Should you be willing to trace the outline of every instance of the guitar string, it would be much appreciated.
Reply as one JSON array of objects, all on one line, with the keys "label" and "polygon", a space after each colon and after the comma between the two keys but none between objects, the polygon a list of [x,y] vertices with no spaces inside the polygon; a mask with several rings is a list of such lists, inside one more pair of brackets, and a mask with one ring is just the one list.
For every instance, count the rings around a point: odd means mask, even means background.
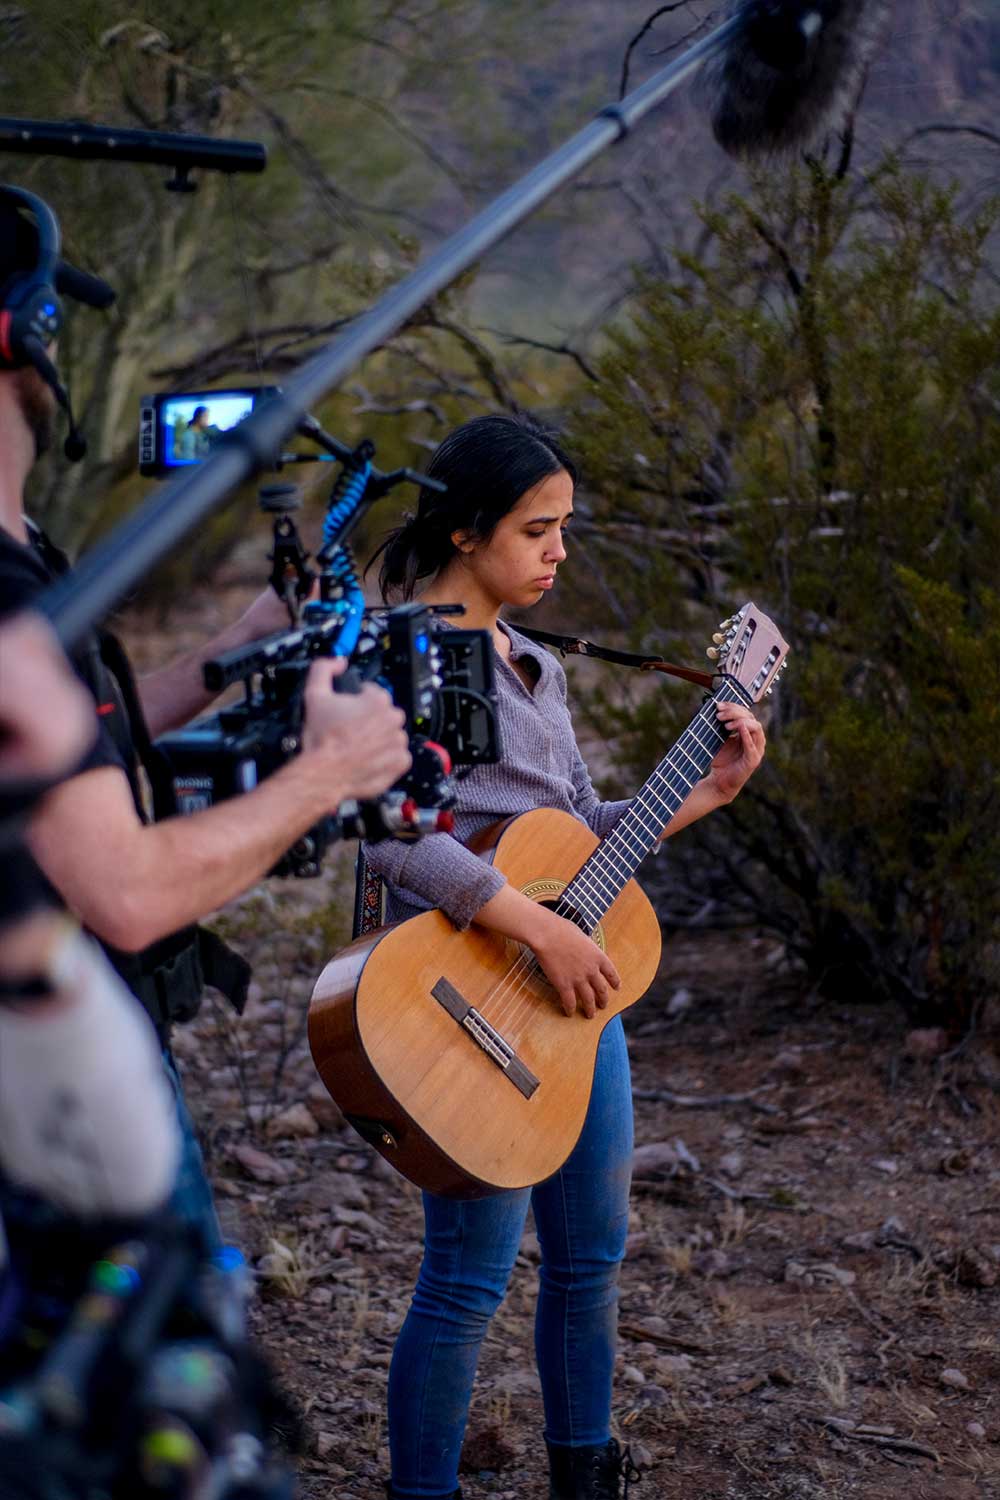
[{"label": "guitar string", "polygon": [[[575,906],[565,898],[555,907],[557,914],[569,917],[581,913],[597,927],[625,886],[617,881],[620,874],[608,861],[598,865],[595,859],[597,850],[571,884],[577,901]],[[495,1024],[504,1026],[508,1040],[521,1039],[524,1033],[519,1024],[536,1013],[536,1007],[528,988],[534,975],[528,972],[513,991],[508,994],[503,1019]],[[661,834],[666,824],[657,814],[655,826],[650,829],[636,811],[635,819],[647,833]],[[599,903],[596,913],[588,909],[586,897]],[[637,798],[639,806],[648,811],[654,811],[643,801]],[[538,963],[533,957],[529,968]],[[610,880],[610,887],[606,887],[605,880]]]},{"label": "guitar string", "polygon": [[[570,916],[577,911],[590,921],[595,929],[623,889],[617,878],[621,872],[616,867],[611,856],[599,845],[566,887],[554,909],[557,915]],[[518,1004],[526,985],[534,976],[533,972],[526,974],[516,989],[511,990],[510,986],[525,964],[530,971],[538,967],[536,958],[529,950],[505,977],[508,992],[501,1008],[491,1020],[495,1027],[516,1025],[525,1006]],[[621,837],[632,833],[632,829],[621,830],[621,823],[632,815],[637,805],[648,811],[652,811],[638,795],[613,831]],[[657,817],[654,828],[649,828],[636,811],[635,818],[647,833],[660,832],[665,825]],[[565,892],[571,890],[579,903],[576,908]],[[589,909],[592,901],[595,909]]]},{"label": "guitar string", "polygon": [[[521,1004],[517,1004],[533,978],[538,961],[528,950],[497,983],[478,1009],[498,1032],[502,1026],[509,1028],[517,1023],[527,1011],[529,1015],[535,1012],[534,998],[529,993]],[[592,862],[595,866],[600,858],[604,861],[597,878],[597,889],[592,886],[593,877],[589,877],[590,888],[585,893],[605,901],[604,912],[608,910],[623,888],[614,889],[615,878],[620,872],[606,852],[605,846],[601,843],[569,884],[568,889],[582,879]],[[617,834],[626,820],[634,814],[646,835],[655,832],[658,836],[669,821],[669,817],[664,821],[661,813],[648,805],[642,798],[643,787],[635,797],[613,832]],[[686,730],[704,752],[713,753],[711,745],[705,745],[695,731],[695,725],[700,718],[707,728],[718,733],[718,719],[714,724],[702,709]],[[665,757],[665,762],[689,793],[693,786],[670,758],[678,747],[697,769],[697,765],[680,745],[684,735]],[[499,995],[502,986],[507,991],[500,1009],[495,1016],[486,1017],[486,1007],[489,1001]],[[601,876],[610,873],[613,893],[611,900],[607,901],[607,891],[601,891]],[[650,829],[636,811],[640,807],[654,816],[654,827]],[[567,915],[573,911],[572,905],[563,910],[564,896],[555,908],[557,915]],[[680,789],[671,783],[669,775],[663,771],[663,778],[669,790],[676,793]],[[599,924],[602,914],[599,910],[595,920],[594,913],[585,910],[584,915],[594,920],[595,927]],[[517,976],[523,976],[515,988],[511,988]],[[639,830],[626,829],[626,835]],[[659,802],[665,800],[654,792]],[[713,698],[711,703],[716,704],[721,700]],[[727,736],[722,736],[720,741],[724,743]]]},{"label": "guitar string", "polygon": [[[537,1009],[529,987],[539,966],[534,955],[528,949],[497,983],[478,1008],[480,1013],[498,1032],[505,1028],[504,1040],[512,1041],[511,1031],[527,1016],[533,1015]],[[620,873],[602,842],[565,889],[580,883],[575,893],[581,897],[585,894],[605,902],[604,912],[610,908],[624,887],[616,885],[616,878]],[[614,831],[617,835],[626,820],[634,816],[647,836],[651,833],[661,834],[669,819],[663,820],[662,814],[643,800],[642,788],[632,801]],[[678,749],[697,770],[697,763],[683,748],[683,734],[661,763],[667,765],[686,790],[681,796],[681,802],[695,783],[689,781],[671,757]],[[712,753],[712,748],[701,740],[694,729],[700,719],[707,729],[718,731],[718,720],[713,724],[703,708],[694,718],[686,731],[705,752]],[[568,915],[574,910],[563,895],[554,909],[558,915]],[[673,794],[681,789],[673,784],[669,772],[659,771],[666,785]],[[653,815],[654,827],[649,828],[638,812],[638,808]],[[598,926],[604,913],[597,915],[585,909],[583,913]],[[500,999],[500,1009],[487,1017],[487,1005]],[[609,875],[611,883],[611,901],[601,887]],[[639,830],[624,829],[625,837]],[[716,707],[721,700],[714,697],[710,702]],[[653,795],[660,802],[666,800],[653,791]],[[520,1040],[524,1033],[521,1029],[515,1039]]]}]

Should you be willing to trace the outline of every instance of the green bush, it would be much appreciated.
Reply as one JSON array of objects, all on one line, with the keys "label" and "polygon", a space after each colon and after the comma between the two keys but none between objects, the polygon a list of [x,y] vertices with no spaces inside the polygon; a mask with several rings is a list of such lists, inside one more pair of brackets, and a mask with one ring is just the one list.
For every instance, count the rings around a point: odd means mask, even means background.
[{"label": "green bush", "polygon": [[[750,195],[704,216],[708,249],[671,283],[646,281],[602,363],[600,383],[575,414],[575,441],[584,461],[600,568],[630,597],[637,640],[689,654],[708,626],[751,596],[773,615],[794,647],[789,671],[768,712],[769,752],[765,768],[730,812],[708,819],[673,852],[694,892],[724,894],[781,935],[826,993],[852,997],[891,995],[915,1018],[965,1028],[997,986],[1000,898],[1000,567],[1000,301],[987,269],[995,207],[962,224],[951,194],[902,173],[890,159],[860,184],[821,161],[758,182]],[[632,778],[649,770],[681,723],[676,696],[641,694],[600,713]]]}]

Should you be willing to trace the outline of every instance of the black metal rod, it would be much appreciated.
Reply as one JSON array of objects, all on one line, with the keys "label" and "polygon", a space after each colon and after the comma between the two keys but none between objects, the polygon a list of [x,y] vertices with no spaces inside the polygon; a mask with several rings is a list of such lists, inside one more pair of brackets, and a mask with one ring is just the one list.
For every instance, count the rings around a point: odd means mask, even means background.
[{"label": "black metal rod", "polygon": [[301,366],[279,393],[262,403],[239,426],[233,429],[199,468],[172,481],[88,552],[75,570],[50,588],[39,604],[52,621],[64,645],[71,646],[132,591],[148,571],[221,504],[230,490],[270,463],[310,408],[336,387],[362,359],[386,341],[431,298],[437,295],[610,145],[623,138],[637,122],[669,96],[708,59],[718,54],[743,23],[735,16],[661,70],[623,100],[602,110],[595,119],[470,221],[327,346]]},{"label": "black metal rod", "polygon": [[205,136],[87,124],[83,122],[64,122],[0,117],[0,151],[21,154],[60,156],[80,160],[126,161],[170,166],[190,170],[197,168],[225,172],[262,172],[267,166],[267,152],[263,144],[253,141],[219,139]]}]

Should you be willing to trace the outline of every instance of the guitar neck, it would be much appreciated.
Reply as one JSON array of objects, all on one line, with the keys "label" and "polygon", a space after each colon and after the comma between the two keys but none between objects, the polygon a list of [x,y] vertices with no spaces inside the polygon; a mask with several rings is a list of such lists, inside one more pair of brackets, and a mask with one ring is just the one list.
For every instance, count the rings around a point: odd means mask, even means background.
[{"label": "guitar neck", "polygon": [[738,701],[750,707],[752,700],[739,684],[728,678],[707,700],[675,744],[643,784],[614,828],[603,840],[564,891],[559,906],[568,906],[595,926],[639,868],[697,782],[709,771],[712,760],[729,736],[718,720],[715,706],[722,701]]}]

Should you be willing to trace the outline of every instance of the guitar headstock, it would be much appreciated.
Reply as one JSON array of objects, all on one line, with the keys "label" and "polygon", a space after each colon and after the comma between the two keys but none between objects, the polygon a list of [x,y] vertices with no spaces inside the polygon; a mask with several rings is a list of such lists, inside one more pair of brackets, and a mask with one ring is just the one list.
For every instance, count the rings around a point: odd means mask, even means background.
[{"label": "guitar headstock", "polygon": [[790,648],[771,619],[749,601],[738,613],[722,623],[719,632],[713,638],[715,645],[708,650],[709,659],[717,662],[722,676],[738,682],[754,704],[771,693],[778,678],[785,669]]}]

